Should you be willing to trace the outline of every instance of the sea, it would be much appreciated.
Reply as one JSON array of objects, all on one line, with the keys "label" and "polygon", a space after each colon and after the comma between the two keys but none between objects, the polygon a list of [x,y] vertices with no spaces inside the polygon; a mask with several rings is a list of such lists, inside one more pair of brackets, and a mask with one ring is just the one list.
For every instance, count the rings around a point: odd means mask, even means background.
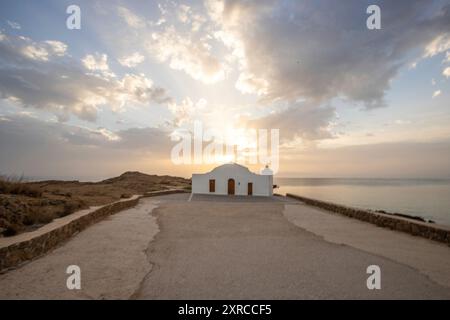
[{"label": "sea", "polygon": [[290,193],[358,208],[374,210],[382,210],[393,213],[399,213],[422,217],[427,220],[431,220],[438,224],[450,226],[450,179],[356,179],[334,178],[275,178],[273,183],[279,186],[274,192],[284,195]]}]

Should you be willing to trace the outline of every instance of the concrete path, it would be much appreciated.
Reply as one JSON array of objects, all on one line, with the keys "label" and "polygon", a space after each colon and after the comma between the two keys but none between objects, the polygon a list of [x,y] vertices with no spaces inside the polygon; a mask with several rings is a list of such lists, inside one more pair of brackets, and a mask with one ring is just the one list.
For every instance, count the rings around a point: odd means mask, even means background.
[{"label": "concrete path", "polygon": [[296,225],[321,237],[326,241],[349,246],[371,253],[385,257],[418,270],[435,282],[446,287],[450,287],[450,247],[444,244],[408,234],[383,228],[377,227],[371,224],[337,214],[300,204],[294,205],[285,205],[284,216]]},{"label": "concrete path", "polygon": [[[66,243],[45,256],[37,259],[19,268],[0,275],[0,299],[129,299],[139,287],[142,280],[151,270],[145,251],[158,230],[155,217],[151,216],[151,211],[156,207],[157,201],[152,198],[141,199],[138,206],[113,215],[81,232]],[[66,285],[67,277],[66,270],[69,265],[78,265],[81,270],[81,290],[68,290]]]},{"label": "concrete path", "polygon": [[[332,299],[362,298],[375,299],[381,298],[396,299],[418,298],[423,299],[450,298],[450,288],[436,283],[410,266],[350,246],[332,243],[289,222],[284,215],[285,205],[295,206],[290,200],[287,204],[275,198],[270,202],[246,201],[242,198],[224,198],[207,199],[195,196],[189,203],[161,202],[160,207],[155,210],[160,230],[147,252],[154,269],[145,279],[135,297],[143,299]],[[368,266],[376,264],[382,268],[382,290],[368,290],[366,284],[367,277],[366,270]],[[298,213],[313,214],[316,209],[302,205],[297,205]],[[446,264],[440,266],[441,270],[446,270],[450,260],[446,254]],[[435,245],[438,251],[443,251],[440,244],[430,243],[430,249]],[[409,252],[413,254],[415,247],[410,247]],[[423,240],[410,237],[414,239],[419,244]],[[371,225],[366,225],[370,228],[380,229]],[[391,246],[397,245],[392,241]],[[445,262],[440,260],[435,263]]]},{"label": "concrete path", "polygon": [[[278,197],[261,200],[242,197],[215,197],[195,196],[188,202],[189,194],[180,194],[141,200],[138,207],[117,214],[83,231],[67,243],[46,256],[0,276],[0,298],[90,298],[179,299],[318,299],[377,298],[399,299],[450,299],[449,275],[450,249],[438,243],[383,229],[344,217],[334,215]],[[82,272],[82,291],[67,291],[65,268],[71,264],[80,265]],[[368,290],[366,268],[374,264],[381,267],[382,290]]]}]

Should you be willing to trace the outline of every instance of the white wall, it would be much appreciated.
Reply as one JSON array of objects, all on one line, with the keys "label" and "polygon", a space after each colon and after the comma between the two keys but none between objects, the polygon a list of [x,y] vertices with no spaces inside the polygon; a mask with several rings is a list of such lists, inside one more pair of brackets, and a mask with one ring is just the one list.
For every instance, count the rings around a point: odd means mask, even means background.
[{"label": "white wall", "polygon": [[228,180],[231,178],[235,180],[235,195],[248,195],[248,184],[249,182],[253,183],[253,195],[258,196],[269,196],[273,195],[273,175],[260,175],[252,173],[245,167],[235,164],[226,164],[216,168],[210,172],[203,174],[192,174],[192,193],[203,194],[209,194],[209,179],[215,179],[215,192],[210,194],[227,195],[228,193]]}]

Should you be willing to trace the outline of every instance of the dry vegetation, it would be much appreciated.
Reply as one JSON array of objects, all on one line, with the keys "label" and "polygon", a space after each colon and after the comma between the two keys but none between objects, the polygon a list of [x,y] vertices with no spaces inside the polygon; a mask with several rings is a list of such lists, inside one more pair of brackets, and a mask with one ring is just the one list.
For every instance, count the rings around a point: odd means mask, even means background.
[{"label": "dry vegetation", "polygon": [[0,236],[11,236],[23,232],[33,230],[57,218],[65,216],[79,210],[93,206],[105,204],[129,197],[135,194],[144,194],[145,192],[177,188],[190,189],[190,180],[178,177],[149,175],[137,172],[126,172],[120,176],[99,182],[59,181],[55,180],[34,182],[26,182],[19,178],[0,178]]}]

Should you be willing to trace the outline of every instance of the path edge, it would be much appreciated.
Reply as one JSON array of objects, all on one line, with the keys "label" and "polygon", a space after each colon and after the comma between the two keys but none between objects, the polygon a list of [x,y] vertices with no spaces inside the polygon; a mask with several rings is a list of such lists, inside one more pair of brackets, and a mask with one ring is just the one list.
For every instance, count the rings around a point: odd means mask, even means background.
[{"label": "path edge", "polygon": [[0,273],[4,273],[9,270],[14,269],[24,264],[45,254],[64,243],[74,236],[88,227],[100,221],[109,216],[124,210],[129,209],[137,205],[140,199],[150,197],[180,193],[185,193],[189,191],[182,189],[171,189],[167,190],[149,192],[138,196],[130,200],[123,200],[104,205],[99,208],[66,223],[45,233],[39,234],[26,240],[19,240],[9,245],[0,248]]},{"label": "path edge", "polygon": [[333,203],[305,197],[289,193],[287,193],[286,197],[292,198],[300,201],[307,205],[312,206],[366,222],[382,227],[407,233],[412,235],[421,237],[450,245],[450,229],[440,225],[431,224],[386,214],[346,206]]}]

